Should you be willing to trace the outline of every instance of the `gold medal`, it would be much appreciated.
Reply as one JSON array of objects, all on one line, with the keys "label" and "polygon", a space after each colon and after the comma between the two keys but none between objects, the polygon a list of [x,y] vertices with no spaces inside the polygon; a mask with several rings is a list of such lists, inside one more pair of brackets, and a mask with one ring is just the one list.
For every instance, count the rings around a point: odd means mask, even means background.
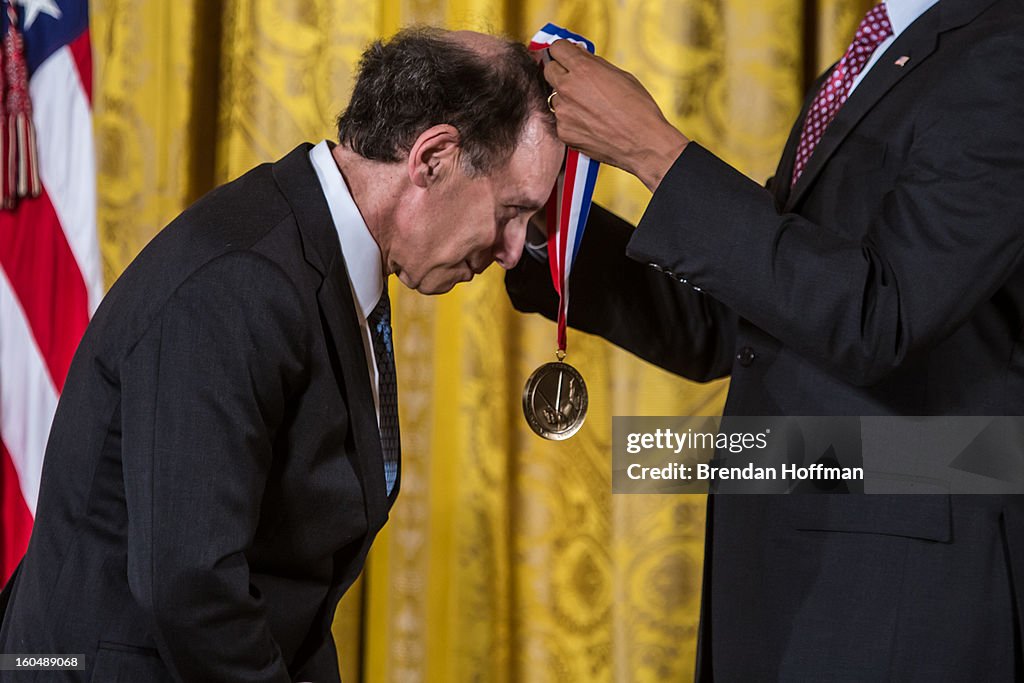
[{"label": "gold medal", "polygon": [[[588,407],[588,396],[585,382],[577,370],[564,362],[567,345],[567,325],[571,270],[583,237],[592,201],[593,190],[600,164],[577,149],[567,148],[562,171],[546,205],[544,230],[547,234],[547,256],[553,287],[558,296],[557,321],[557,361],[541,365],[528,379],[523,392],[523,411],[528,424],[535,433],[548,440],[564,440],[574,435],[584,423]],[[530,45],[532,50],[543,50],[557,40],[569,40],[594,54],[594,44],[585,38],[549,23],[534,35]],[[549,109],[552,104],[553,94],[548,99]]]},{"label": "gold medal", "polygon": [[585,383],[579,372],[570,365],[559,360],[539,367],[528,379],[523,392],[523,409],[526,420],[533,431],[543,438],[551,440],[564,440],[575,434],[585,421],[588,405],[588,396]]}]

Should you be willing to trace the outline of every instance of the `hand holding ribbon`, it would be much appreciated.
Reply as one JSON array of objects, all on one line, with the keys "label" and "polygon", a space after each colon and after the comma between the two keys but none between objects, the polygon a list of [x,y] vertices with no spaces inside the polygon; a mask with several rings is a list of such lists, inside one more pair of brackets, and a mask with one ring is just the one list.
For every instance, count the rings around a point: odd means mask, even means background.
[{"label": "hand holding ribbon", "polygon": [[619,167],[636,176],[653,192],[689,141],[684,135],[669,123],[652,97],[635,76],[568,42],[553,42],[548,49],[550,60],[544,66],[544,76],[558,94],[551,101],[557,120],[558,136],[568,145],[600,161]]}]

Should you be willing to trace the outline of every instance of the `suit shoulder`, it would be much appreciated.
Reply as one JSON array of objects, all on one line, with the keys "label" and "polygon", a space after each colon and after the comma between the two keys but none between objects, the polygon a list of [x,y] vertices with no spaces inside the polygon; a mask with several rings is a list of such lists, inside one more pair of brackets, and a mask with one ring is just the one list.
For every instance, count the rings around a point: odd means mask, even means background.
[{"label": "suit shoulder", "polygon": [[208,244],[214,251],[227,246],[250,246],[259,240],[271,229],[292,213],[291,208],[275,182],[271,164],[262,164],[233,180],[207,193],[184,211],[161,232],[167,233],[182,232],[197,246]]},{"label": "suit shoulder", "polygon": [[1013,52],[1019,54],[1019,50],[1015,50],[1024,37],[1024,0],[996,0],[978,15],[975,19],[956,29],[951,32],[959,38],[965,55],[973,55],[991,45],[998,45],[1009,49]]},{"label": "suit shoulder", "polygon": [[[946,127],[977,129],[976,116],[987,115],[999,118],[1020,117],[1018,92],[1010,84],[1018,81],[1024,68],[1024,12],[1019,0],[998,0],[971,22],[939,36],[937,59],[928,69],[930,86],[918,103],[925,123],[939,123]],[[953,112],[965,112],[973,115],[953,120]]]},{"label": "suit shoulder", "polygon": [[272,177],[272,165],[264,164],[205,195],[174,220],[147,245],[114,284],[99,307],[83,341],[85,348],[96,342],[95,353],[112,364],[157,317],[165,304],[183,284],[215,263],[220,263],[214,270],[249,271],[253,276],[243,284],[253,294],[264,291],[262,283],[287,279],[294,288],[304,288],[306,268],[297,224],[291,208]]}]

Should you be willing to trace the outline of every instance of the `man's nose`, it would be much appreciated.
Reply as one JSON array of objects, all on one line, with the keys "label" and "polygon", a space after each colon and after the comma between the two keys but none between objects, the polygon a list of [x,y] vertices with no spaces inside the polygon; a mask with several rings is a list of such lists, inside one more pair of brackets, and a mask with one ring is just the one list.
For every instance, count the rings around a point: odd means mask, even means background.
[{"label": "man's nose", "polygon": [[503,268],[507,270],[514,268],[521,258],[525,242],[527,221],[524,219],[506,227],[500,236],[494,256],[494,260]]}]

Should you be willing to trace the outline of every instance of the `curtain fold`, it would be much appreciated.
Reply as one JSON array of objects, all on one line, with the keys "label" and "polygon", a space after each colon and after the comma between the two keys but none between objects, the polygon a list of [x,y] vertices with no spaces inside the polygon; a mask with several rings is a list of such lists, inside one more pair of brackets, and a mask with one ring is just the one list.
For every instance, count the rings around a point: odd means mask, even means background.
[{"label": "curtain fold", "polygon": [[[692,676],[700,590],[705,500],[699,496],[610,495],[611,416],[720,413],[728,382],[699,385],[669,375],[593,337],[569,331],[569,359],[586,378],[592,400],[587,424],[569,442],[545,443],[526,428],[520,406],[522,386],[531,371],[554,356],[554,324],[514,313],[504,293],[502,273],[494,268],[443,297],[427,298],[391,284],[403,441],[402,492],[360,583],[344,597],[334,625],[344,681],[458,682],[633,681],[687,680]],[[347,101],[359,55],[368,42],[414,22],[500,32],[523,41],[549,20],[594,39],[598,53],[637,75],[682,130],[761,183],[770,176],[813,72],[836,60],[869,2],[862,0],[569,0],[565,1],[431,0],[92,0],[92,30],[96,64],[94,99],[98,154],[100,238],[109,283],[159,229],[201,194],[261,163],[279,158],[301,141],[335,137],[334,120]],[[632,221],[639,219],[650,196],[638,181],[614,169],[603,168],[596,200]]]}]

